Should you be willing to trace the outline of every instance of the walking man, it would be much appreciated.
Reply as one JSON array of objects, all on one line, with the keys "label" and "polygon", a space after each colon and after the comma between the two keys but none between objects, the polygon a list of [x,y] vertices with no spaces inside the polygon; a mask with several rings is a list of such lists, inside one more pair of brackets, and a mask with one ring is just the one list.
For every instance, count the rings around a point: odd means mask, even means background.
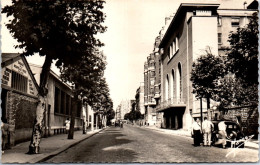
[{"label": "walking man", "polygon": [[212,130],[214,127],[213,123],[211,121],[207,120],[207,117],[204,117],[204,121],[202,123],[202,128],[203,136],[204,146],[206,147],[210,147],[211,145],[211,136]]}]

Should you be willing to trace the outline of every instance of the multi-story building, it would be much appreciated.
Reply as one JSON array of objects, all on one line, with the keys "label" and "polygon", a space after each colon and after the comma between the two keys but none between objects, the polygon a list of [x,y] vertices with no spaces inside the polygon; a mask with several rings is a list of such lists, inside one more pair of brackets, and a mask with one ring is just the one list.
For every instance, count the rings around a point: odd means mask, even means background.
[{"label": "multi-story building", "polygon": [[136,91],[135,100],[136,98],[136,110],[137,110],[141,112],[141,114],[144,114],[145,113],[144,106],[144,83],[142,82],[141,81],[140,86]]},{"label": "multi-story building", "polygon": [[120,118],[123,119],[124,119],[125,114],[130,112],[131,110],[132,100],[122,100],[120,104]]},{"label": "multi-story building", "polygon": [[144,118],[145,116],[145,123],[148,125],[155,125],[156,123],[156,110],[155,112],[156,101],[154,97],[155,95],[155,53],[151,53],[147,58],[147,60],[144,65],[144,99],[145,113]]},{"label": "multi-story building", "polygon": [[[228,38],[230,31],[235,31],[239,27],[244,27],[249,21],[249,17],[258,10],[250,8],[233,9],[221,8],[221,4],[206,4],[202,3],[198,4],[194,3],[182,3],[179,7],[176,13],[171,20],[169,27],[165,26],[165,34],[161,34],[161,41],[159,45],[160,52],[161,76],[161,81],[158,85],[160,95],[156,95],[156,99],[160,96],[160,102],[156,107],[156,111],[161,118],[161,126],[165,128],[178,129],[190,129],[194,117],[200,117],[200,104],[199,102],[192,93],[192,83],[190,80],[190,74],[192,67],[192,63],[201,55],[205,54],[205,50],[210,50],[213,55],[225,55],[225,50],[229,48]],[[148,65],[151,63],[149,59],[145,64],[145,82],[149,82],[150,80]],[[149,84],[145,89],[145,93],[148,99],[150,87]],[[206,108],[205,101],[203,101],[203,115],[206,115]],[[146,104],[149,108],[149,100]],[[214,116],[218,116],[217,111]]]},{"label": "multi-story building", "polygon": [[121,105],[117,105],[119,106],[116,108],[115,118],[116,120],[120,120],[121,118]]}]

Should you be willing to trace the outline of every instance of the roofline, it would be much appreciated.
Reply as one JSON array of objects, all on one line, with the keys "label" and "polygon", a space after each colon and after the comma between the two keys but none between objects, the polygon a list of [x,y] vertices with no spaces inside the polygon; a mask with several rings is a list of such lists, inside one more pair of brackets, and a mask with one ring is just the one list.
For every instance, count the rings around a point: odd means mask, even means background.
[{"label": "roofline", "polygon": [[[63,84],[68,87],[68,88],[72,90],[72,87],[68,84],[62,81],[59,75],[55,73],[51,68],[50,70],[50,75],[51,75],[57,79]],[[32,65],[36,67],[42,68],[43,67],[37,64],[29,63],[29,65]]]},{"label": "roofline", "polygon": [[220,5],[220,4],[199,3],[181,3],[179,7],[170,24],[168,27],[168,28],[163,37],[159,45],[159,48],[161,48],[165,45],[164,41],[165,42],[167,35],[175,22],[177,18],[183,11],[188,9],[189,8],[213,8],[217,9]]},{"label": "roofline", "polygon": [[27,60],[25,56],[23,54],[17,53],[1,53],[4,54],[16,54],[18,55],[12,58],[7,60],[7,61],[1,63],[2,68],[3,67],[6,67],[9,62],[13,63],[14,61],[14,59],[16,59],[20,57],[23,62],[24,62],[25,66],[28,71],[28,75],[29,74],[31,79],[34,83],[34,85],[37,91],[38,94],[39,92],[39,85],[38,85],[34,76],[31,69],[30,65]]}]

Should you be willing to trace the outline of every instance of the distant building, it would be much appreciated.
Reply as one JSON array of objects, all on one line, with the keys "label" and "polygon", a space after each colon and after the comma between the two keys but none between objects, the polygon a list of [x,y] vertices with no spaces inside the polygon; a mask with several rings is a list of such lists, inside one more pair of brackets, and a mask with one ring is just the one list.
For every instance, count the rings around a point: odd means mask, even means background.
[{"label": "distant building", "polygon": [[155,97],[154,99],[155,93],[155,69],[156,71],[155,66],[156,66],[155,61],[155,55],[156,54],[152,53],[147,57],[147,60],[144,65],[144,97],[145,115],[145,123],[149,125],[155,125],[156,121],[156,109],[155,111],[156,102]]},{"label": "distant building", "polygon": [[117,109],[116,107],[115,118],[116,120],[120,120],[121,118],[121,105],[118,105]]},{"label": "distant building", "polygon": [[136,98],[136,110],[140,111],[142,115],[143,114],[145,113],[144,104],[144,83],[142,83],[144,82],[140,83],[140,87],[136,90],[135,100]]},{"label": "distant building", "polygon": [[120,107],[120,119],[124,119],[125,114],[130,112],[131,110],[131,101],[133,100],[123,100],[122,102],[121,100]]}]

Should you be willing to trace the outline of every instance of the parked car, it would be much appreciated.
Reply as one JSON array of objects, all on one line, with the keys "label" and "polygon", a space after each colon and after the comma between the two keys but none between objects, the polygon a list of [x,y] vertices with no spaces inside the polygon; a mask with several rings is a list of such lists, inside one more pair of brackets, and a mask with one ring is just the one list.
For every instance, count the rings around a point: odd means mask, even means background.
[{"label": "parked car", "polygon": [[[241,126],[237,123],[233,121],[224,121],[227,127],[226,126],[227,138],[226,136],[227,142],[227,146],[230,146],[232,140],[240,140],[244,138],[244,134],[242,133]],[[212,121],[213,125],[214,123],[214,128],[212,134],[212,145],[214,145],[216,141],[217,142],[219,138],[219,134],[218,125],[221,121]],[[238,142],[236,145],[236,147],[243,148],[244,146],[244,142]]]}]

